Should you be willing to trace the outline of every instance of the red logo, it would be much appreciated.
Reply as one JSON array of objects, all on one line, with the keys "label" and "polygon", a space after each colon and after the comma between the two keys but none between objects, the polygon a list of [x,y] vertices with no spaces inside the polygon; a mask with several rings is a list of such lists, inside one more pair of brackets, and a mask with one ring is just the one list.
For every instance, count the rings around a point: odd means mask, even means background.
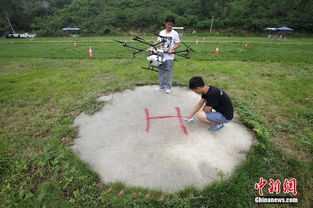
[{"label": "red logo", "polygon": [[286,193],[293,193],[291,194],[296,195],[297,193],[297,180],[293,178],[289,180],[285,179],[283,186],[283,192]]},{"label": "red logo", "polygon": [[260,182],[256,184],[255,184],[254,188],[257,189],[259,189],[259,195],[262,196],[263,196],[263,189],[262,191],[263,187],[267,184],[267,181],[265,180],[263,180],[262,176],[260,179]]},{"label": "red logo", "polygon": [[278,194],[281,192],[281,184],[280,180],[273,181],[275,180],[271,179],[270,180],[270,184],[269,182],[270,188],[268,189],[270,194],[273,194],[275,191],[277,195]]},{"label": "red logo", "polygon": [[[289,193],[293,193],[291,194],[296,195],[297,193],[297,180],[294,178],[293,178],[289,180],[287,179],[285,179],[283,185],[283,193],[287,194]],[[269,186],[268,192],[271,194],[275,193],[278,194],[281,192],[281,182],[279,179],[275,181],[273,178],[269,179]],[[257,182],[254,186],[254,188],[258,190],[260,196],[263,196],[263,189],[267,183],[267,180],[265,180],[261,177],[258,184]]]}]

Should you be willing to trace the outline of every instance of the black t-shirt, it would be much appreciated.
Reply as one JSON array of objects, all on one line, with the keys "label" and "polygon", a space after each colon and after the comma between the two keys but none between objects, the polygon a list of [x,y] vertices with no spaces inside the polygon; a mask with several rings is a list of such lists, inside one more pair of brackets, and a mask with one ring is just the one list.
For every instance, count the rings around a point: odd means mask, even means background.
[{"label": "black t-shirt", "polygon": [[211,106],[215,111],[219,112],[228,120],[234,119],[233,118],[233,108],[232,103],[228,95],[222,90],[216,87],[212,86],[209,85],[209,89],[207,93],[206,94],[202,94],[202,98],[206,100],[206,106]]}]

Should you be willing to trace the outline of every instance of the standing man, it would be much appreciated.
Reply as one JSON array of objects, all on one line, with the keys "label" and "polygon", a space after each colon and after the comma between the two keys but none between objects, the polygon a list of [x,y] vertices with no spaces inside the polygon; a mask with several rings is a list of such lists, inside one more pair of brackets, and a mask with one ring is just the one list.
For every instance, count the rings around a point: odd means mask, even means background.
[{"label": "standing man", "polygon": [[[190,114],[186,116],[186,120],[192,118],[195,113],[199,111],[204,104],[203,111],[198,114],[198,118],[202,121],[213,126],[209,127],[209,131],[216,131],[224,127],[224,123],[230,122],[233,118],[233,108],[232,103],[228,95],[222,90],[216,87],[209,85],[205,85],[203,79],[197,76],[190,79],[189,84],[189,88],[201,96],[201,100],[197,103],[193,110]],[[213,108],[216,112],[211,112]]]},{"label": "standing man", "polygon": [[[160,32],[157,40],[155,44],[162,42],[161,45],[161,49],[163,50],[164,54],[164,59],[166,60],[160,67],[159,65],[158,76],[160,85],[155,89],[156,91],[165,90],[167,94],[168,93],[171,93],[171,89],[173,80],[173,74],[174,56],[173,52],[180,46],[180,40],[179,35],[174,29],[173,31],[173,27],[175,23],[175,18],[171,16],[166,17],[165,25],[165,29]],[[150,48],[151,51],[154,48]]]}]

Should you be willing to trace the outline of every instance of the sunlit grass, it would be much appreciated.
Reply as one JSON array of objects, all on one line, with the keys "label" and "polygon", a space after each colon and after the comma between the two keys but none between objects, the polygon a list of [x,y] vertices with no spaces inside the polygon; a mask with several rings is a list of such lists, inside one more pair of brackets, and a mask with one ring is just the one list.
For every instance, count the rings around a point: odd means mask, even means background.
[{"label": "sunlit grass", "polygon": [[[174,194],[164,194],[166,199],[161,202],[157,201],[162,192],[133,187],[127,187],[120,183],[108,184],[99,184],[99,177],[84,164],[76,158],[69,148],[77,134],[77,129],[72,127],[73,120],[81,112],[93,113],[105,104],[96,102],[96,98],[103,94],[133,88],[137,85],[157,84],[157,73],[142,70],[141,66],[148,65],[143,54],[134,59],[127,49],[109,40],[130,38],[131,37],[113,37],[79,38],[77,48],[73,48],[73,40],[61,38],[39,38],[35,41],[23,40],[0,40],[0,126],[0,189],[1,207],[101,207],[105,206],[124,207],[199,207],[203,205],[211,207],[254,207],[253,198],[258,192],[252,188],[259,178],[273,178],[282,180],[293,177],[298,179],[299,206],[308,208],[311,194],[313,166],[312,162],[313,148],[312,126],[313,122],[313,90],[312,39],[270,40],[259,38],[249,38],[249,48],[243,48],[243,44],[248,38],[231,37],[227,39],[218,37],[210,39],[215,42],[189,43],[196,51],[191,60],[183,60],[179,58],[175,65],[174,80],[176,85],[186,86],[190,77],[197,75],[203,76],[207,83],[225,89],[234,101],[236,113],[240,115],[243,123],[253,130],[258,141],[248,154],[247,160],[236,170],[234,175],[228,179],[223,179],[199,191],[191,187]],[[90,58],[87,51],[90,45],[96,56]],[[213,54],[215,45],[220,45],[220,55]],[[196,37],[185,37],[189,41],[195,41]],[[126,194],[118,195],[123,188]],[[145,197],[150,192],[151,198]]]}]

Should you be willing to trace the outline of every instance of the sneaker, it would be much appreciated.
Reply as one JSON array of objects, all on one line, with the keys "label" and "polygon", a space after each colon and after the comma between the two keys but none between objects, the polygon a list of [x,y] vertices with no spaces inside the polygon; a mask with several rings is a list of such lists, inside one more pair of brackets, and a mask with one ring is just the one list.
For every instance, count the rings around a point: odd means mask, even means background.
[{"label": "sneaker", "polygon": [[214,132],[215,132],[224,127],[223,123],[219,125],[214,125],[207,130]]},{"label": "sneaker", "polygon": [[164,89],[163,89],[158,86],[159,87],[155,87],[154,90],[157,91],[166,90]]},{"label": "sneaker", "polygon": [[171,89],[167,89],[165,90],[167,94],[171,93]]}]

